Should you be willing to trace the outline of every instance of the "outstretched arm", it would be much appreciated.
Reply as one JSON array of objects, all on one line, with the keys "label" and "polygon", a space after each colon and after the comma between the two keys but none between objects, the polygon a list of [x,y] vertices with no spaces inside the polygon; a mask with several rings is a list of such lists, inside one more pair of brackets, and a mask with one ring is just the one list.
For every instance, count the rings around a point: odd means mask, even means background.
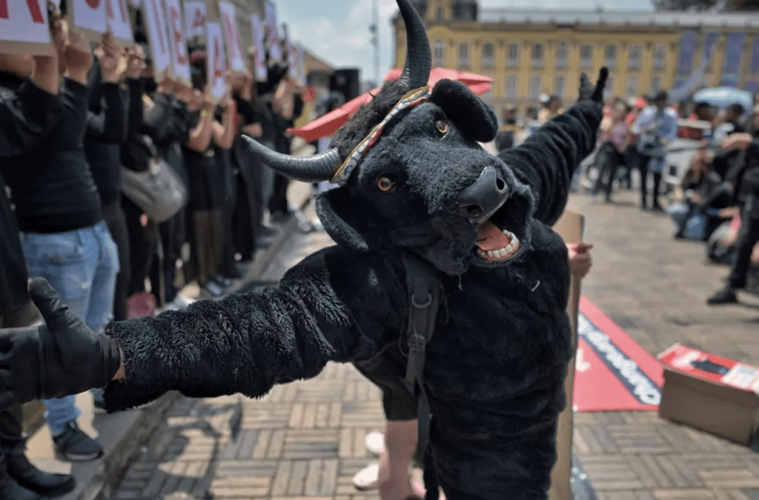
[{"label": "outstretched arm", "polygon": [[[47,326],[12,334],[0,329],[0,409],[5,404],[27,401],[41,396],[71,394],[105,384],[114,377],[119,366],[119,348],[123,353],[124,380],[108,382],[105,393],[106,409],[116,411],[146,403],[173,389],[191,397],[210,397],[239,393],[254,397],[266,394],[273,385],[316,376],[328,361],[345,362],[370,358],[395,339],[404,322],[406,302],[402,270],[332,247],[307,258],[288,272],[277,287],[231,296],[219,301],[198,302],[182,312],[165,312],[159,316],[109,324],[104,335],[94,335],[77,317],[63,325],[74,325],[75,332],[61,331],[54,319],[49,321],[44,304],[40,308],[52,333],[46,331]],[[50,353],[40,360],[35,353]],[[40,385],[31,395],[28,388]],[[16,344],[22,350],[14,354]]]},{"label": "outstretched arm", "polygon": [[498,156],[512,168],[517,178],[530,186],[533,194],[536,198],[536,209],[534,217],[548,225],[553,225],[560,216],[567,202],[571,180],[576,168],[595,148],[596,134],[602,118],[601,100],[607,73],[604,67],[595,88],[583,74],[581,82],[580,101],[565,112],[549,121],[518,147],[504,151]]}]

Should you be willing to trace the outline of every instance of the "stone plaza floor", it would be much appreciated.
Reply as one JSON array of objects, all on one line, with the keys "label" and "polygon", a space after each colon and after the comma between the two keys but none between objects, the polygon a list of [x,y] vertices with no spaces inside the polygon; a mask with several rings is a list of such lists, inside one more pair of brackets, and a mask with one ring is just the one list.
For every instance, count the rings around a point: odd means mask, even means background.
[{"label": "stone plaza floor", "polygon": [[[177,399],[165,421],[111,498],[127,500],[181,499],[358,500],[378,499],[376,492],[358,492],[351,483],[352,475],[374,459],[364,447],[366,433],[384,428],[380,392],[350,366],[330,364],[318,378],[277,387],[260,401],[237,396],[203,400]],[[654,356],[676,342],[685,342],[708,351],[750,363],[759,364],[759,299],[743,296],[744,305],[712,309],[704,304],[707,297],[724,283],[728,268],[706,264],[703,243],[673,240],[674,227],[666,215],[639,210],[635,193],[621,192],[614,206],[573,194],[569,208],[586,216],[586,241],[593,243],[594,268],[583,284],[583,293]],[[754,451],[692,429],[661,420],[656,413],[576,413],[573,446],[599,500],[704,499],[759,500],[759,456]],[[295,234],[291,243],[262,278],[274,280],[303,257],[332,242],[323,233]]]}]

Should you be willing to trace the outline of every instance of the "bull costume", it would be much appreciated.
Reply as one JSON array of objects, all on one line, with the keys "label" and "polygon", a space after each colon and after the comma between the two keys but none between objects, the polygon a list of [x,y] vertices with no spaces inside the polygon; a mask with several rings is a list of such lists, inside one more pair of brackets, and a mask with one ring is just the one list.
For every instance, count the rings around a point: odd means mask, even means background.
[{"label": "bull costume", "polygon": [[[40,327],[0,331],[0,407],[41,397],[57,397],[104,385],[107,411],[119,411],[147,403],[174,389],[189,397],[211,397],[240,393],[253,398],[266,394],[274,385],[317,376],[328,362],[364,362],[385,355],[398,345],[405,351],[408,313],[413,307],[408,300],[404,260],[409,258],[435,269],[442,287],[434,337],[427,346],[422,388],[432,413],[425,476],[436,478],[449,500],[545,499],[555,455],[556,420],[565,403],[564,380],[572,349],[569,321],[565,311],[570,282],[566,246],[550,227],[565,209],[572,172],[593,149],[602,114],[600,104],[606,73],[604,68],[595,87],[582,75],[579,103],[538,130],[521,146],[492,157],[477,144],[494,139],[498,128],[494,113],[461,83],[443,80],[430,92],[426,86],[431,60],[429,45],[421,19],[407,0],[397,0],[407,29],[408,55],[401,79],[388,84],[333,137],[332,149],[313,158],[294,158],[272,152],[248,138],[249,148],[278,173],[306,182],[330,180],[341,185],[317,197],[317,212],[326,230],[337,244],[309,256],[288,271],[276,287],[193,304],[185,311],[109,324],[99,337],[69,312],[43,280],[33,280],[29,288],[48,324]],[[437,498],[437,488],[430,488],[426,498]],[[121,365],[124,375],[110,381]]]}]

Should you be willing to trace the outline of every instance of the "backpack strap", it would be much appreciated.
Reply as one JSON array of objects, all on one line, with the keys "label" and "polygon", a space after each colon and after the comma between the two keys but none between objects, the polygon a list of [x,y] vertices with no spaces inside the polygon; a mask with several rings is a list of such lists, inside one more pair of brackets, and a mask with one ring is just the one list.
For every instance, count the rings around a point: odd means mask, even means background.
[{"label": "backpack strap", "polygon": [[[425,483],[427,483],[427,472],[432,473],[430,469],[431,463],[425,459],[429,438],[431,413],[425,388],[423,375],[426,356],[426,346],[432,339],[442,291],[442,286],[437,269],[419,259],[404,252],[402,260],[406,271],[406,281],[409,300],[409,315],[407,329],[408,363],[404,382],[411,392],[417,394],[418,440],[418,448],[421,460],[425,465]],[[437,488],[435,484],[434,492],[437,499]]]}]

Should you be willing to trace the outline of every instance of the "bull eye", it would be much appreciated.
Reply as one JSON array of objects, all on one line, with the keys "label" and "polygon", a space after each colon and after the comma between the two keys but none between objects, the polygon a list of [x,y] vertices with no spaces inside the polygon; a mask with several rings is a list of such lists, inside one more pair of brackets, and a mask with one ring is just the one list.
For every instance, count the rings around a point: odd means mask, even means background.
[{"label": "bull eye", "polygon": [[447,123],[443,120],[436,120],[435,122],[435,126],[438,132],[444,135],[448,132],[449,128]]},{"label": "bull eye", "polygon": [[380,176],[377,181],[377,186],[380,191],[384,192],[388,192],[392,191],[394,187],[394,183],[389,177],[385,176]]}]

